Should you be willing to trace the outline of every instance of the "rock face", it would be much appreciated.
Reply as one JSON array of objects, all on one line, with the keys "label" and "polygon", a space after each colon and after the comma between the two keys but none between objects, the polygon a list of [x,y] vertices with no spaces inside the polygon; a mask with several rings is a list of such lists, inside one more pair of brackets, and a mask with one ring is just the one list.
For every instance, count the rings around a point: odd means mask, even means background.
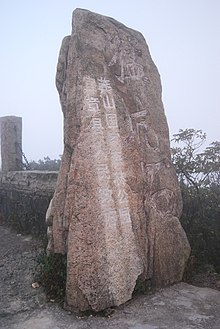
[{"label": "rock face", "polygon": [[60,97],[64,118],[64,151],[55,194],[47,214],[48,229],[50,233],[48,250],[58,253],[67,253],[67,270],[66,301],[70,308],[83,311],[90,309],[97,311],[123,303],[131,298],[137,280],[151,280],[155,286],[164,286],[181,280],[190,249],[186,236],[179,222],[182,206],[181,195],[174,169],[171,163],[168,128],[161,99],[161,89],[160,78],[156,67],[151,58],[146,42],[141,34],[112,19],[84,10],[76,9],[73,14],[73,28],[71,36],[64,38],[60,52],[57,70],[56,82]]}]

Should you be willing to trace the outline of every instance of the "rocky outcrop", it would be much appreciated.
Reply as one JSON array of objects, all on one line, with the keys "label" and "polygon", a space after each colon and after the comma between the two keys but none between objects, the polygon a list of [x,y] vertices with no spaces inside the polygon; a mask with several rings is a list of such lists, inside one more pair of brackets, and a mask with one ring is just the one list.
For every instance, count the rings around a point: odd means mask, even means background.
[{"label": "rocky outcrop", "polygon": [[84,10],[76,9],[73,14],[73,28],[71,36],[65,37],[62,44],[58,63],[56,80],[64,116],[64,151],[55,194],[47,214],[50,236],[48,249],[53,252],[67,254],[67,273],[66,300],[70,308],[83,311],[89,309],[97,311],[122,303],[130,299],[137,280],[151,280],[155,286],[164,286],[181,280],[190,249],[186,236],[179,222],[182,206],[181,194],[175,172],[171,162],[168,127],[161,99],[161,84],[157,69],[151,58],[146,42],[141,34],[112,19]]}]

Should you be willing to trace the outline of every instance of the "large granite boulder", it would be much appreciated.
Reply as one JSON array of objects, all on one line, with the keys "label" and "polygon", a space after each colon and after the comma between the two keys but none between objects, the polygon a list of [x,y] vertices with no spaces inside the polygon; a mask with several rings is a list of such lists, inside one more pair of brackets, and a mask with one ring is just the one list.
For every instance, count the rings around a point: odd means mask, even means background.
[{"label": "large granite boulder", "polygon": [[146,42],[140,33],[129,28],[111,18],[96,14],[86,10],[76,9],[73,14],[72,35],[64,38],[60,52],[57,70],[56,82],[60,97],[64,119],[64,149],[57,187],[47,214],[49,238],[48,250],[57,253],[67,253],[67,270],[66,301],[70,308],[83,311],[90,309],[97,311],[123,303],[131,298],[137,279],[144,281],[149,280],[158,288],[181,280],[190,249],[186,236],[179,222],[182,206],[181,194],[175,172],[171,162],[168,127],[161,98],[161,85],[158,71],[151,58]]}]

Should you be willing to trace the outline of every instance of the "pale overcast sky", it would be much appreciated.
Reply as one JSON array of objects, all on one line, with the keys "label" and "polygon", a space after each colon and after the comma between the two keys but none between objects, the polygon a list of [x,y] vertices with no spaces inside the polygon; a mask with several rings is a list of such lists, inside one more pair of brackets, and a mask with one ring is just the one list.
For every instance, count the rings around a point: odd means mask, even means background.
[{"label": "pale overcast sky", "polygon": [[1,95],[0,116],[14,115],[23,117],[23,149],[28,159],[37,160],[46,156],[57,159],[63,150],[62,131],[62,114],[55,85],[55,77],[57,60],[62,38],[71,33],[71,21],[72,11],[76,8],[83,8],[115,18],[130,27],[140,31],[144,36],[149,46],[152,57],[161,75],[163,91],[163,101],[170,129],[170,135],[177,133],[180,128],[190,128],[201,129],[207,133],[209,142],[220,139],[220,0],[108,0],[89,0],[85,1],[57,0],[0,0],[0,38],[1,42],[0,63],[0,85]]}]

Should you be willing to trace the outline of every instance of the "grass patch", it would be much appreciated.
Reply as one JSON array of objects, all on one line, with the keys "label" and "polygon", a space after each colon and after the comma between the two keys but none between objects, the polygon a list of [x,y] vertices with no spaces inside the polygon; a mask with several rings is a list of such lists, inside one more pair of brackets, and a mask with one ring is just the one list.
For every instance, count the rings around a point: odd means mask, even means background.
[{"label": "grass patch", "polygon": [[153,287],[152,289],[152,284],[151,280],[144,280],[139,277],[136,282],[136,284],[133,292],[133,296],[142,295],[148,294],[148,293],[152,291]]},{"label": "grass patch", "polygon": [[44,252],[38,256],[37,263],[37,272],[36,279],[44,288],[46,292],[47,296],[49,300],[53,300],[57,302],[63,302],[65,295],[66,280],[67,266],[67,259],[66,255],[52,253],[48,255]]}]

